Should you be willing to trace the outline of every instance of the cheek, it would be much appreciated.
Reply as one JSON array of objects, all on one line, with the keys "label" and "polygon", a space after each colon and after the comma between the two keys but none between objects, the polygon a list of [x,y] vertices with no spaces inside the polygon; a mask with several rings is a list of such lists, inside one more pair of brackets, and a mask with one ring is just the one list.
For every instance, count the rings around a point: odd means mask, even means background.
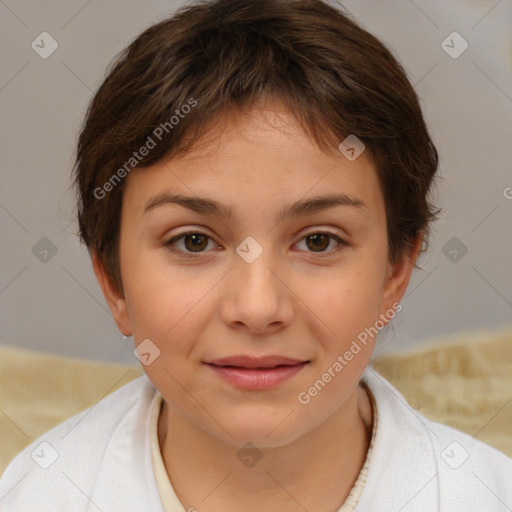
[{"label": "cheek", "polygon": [[[366,272],[362,269],[354,270],[341,278],[329,283],[325,290],[316,297],[315,311],[320,311],[319,315],[325,325],[329,327],[328,331],[322,328],[323,336],[318,332],[314,335],[322,345],[322,354],[319,359],[315,374],[319,377],[324,374],[326,379],[331,379],[330,375],[324,373],[329,371],[337,377],[332,379],[333,384],[326,387],[326,392],[322,391],[325,400],[339,400],[341,392],[357,382],[360,375],[368,363],[373,351],[376,335],[372,328],[379,317],[380,297],[379,276],[374,270]],[[337,358],[341,356],[341,361]]]},{"label": "cheek", "polygon": [[187,345],[189,339],[193,339],[202,326],[201,322],[207,302],[206,297],[209,291],[215,284],[214,276],[184,268],[173,267],[160,260],[142,254],[135,258],[131,258],[125,282],[126,300],[136,342],[148,338],[153,340],[162,351],[179,350]]},{"label": "cheek", "polygon": [[311,307],[334,333],[331,334],[344,339],[355,334],[378,318],[381,296],[381,281],[379,272],[374,268],[369,267],[365,269],[363,264],[362,268],[353,268],[336,279],[330,279],[322,281],[322,285],[308,294],[308,302]]}]

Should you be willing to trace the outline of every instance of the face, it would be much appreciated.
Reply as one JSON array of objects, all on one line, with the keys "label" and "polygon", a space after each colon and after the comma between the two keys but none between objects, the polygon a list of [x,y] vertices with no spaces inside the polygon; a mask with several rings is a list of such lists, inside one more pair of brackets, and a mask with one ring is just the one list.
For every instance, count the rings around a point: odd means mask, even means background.
[{"label": "face", "polygon": [[[96,273],[120,330],[132,334],[145,355],[144,371],[172,409],[188,422],[227,444],[243,444],[250,440],[260,448],[286,444],[321,425],[355,393],[361,375],[367,365],[375,340],[366,334],[366,343],[358,342],[367,328],[384,325],[406,289],[413,262],[408,256],[392,265],[389,261],[385,206],[375,169],[366,151],[352,162],[338,151],[328,155],[319,149],[284,110],[255,110],[250,117],[233,118],[211,142],[183,157],[162,161],[151,167],[132,171],[126,179],[121,222],[120,257],[124,296],[117,295],[95,259]],[[273,356],[295,360],[239,361],[218,362],[233,355],[254,358]],[[175,202],[177,195],[192,199]],[[266,370],[246,367],[262,365]]]}]

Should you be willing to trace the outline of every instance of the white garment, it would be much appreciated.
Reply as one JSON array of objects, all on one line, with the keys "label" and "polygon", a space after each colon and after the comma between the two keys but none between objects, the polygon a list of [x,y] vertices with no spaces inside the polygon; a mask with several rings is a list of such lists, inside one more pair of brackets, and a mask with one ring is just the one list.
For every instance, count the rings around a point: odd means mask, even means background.
[{"label": "white garment", "polygon": [[[150,446],[150,421],[156,390],[144,374],[113,393],[90,408],[65,421],[28,446],[13,459],[0,480],[0,512],[163,512],[152,466]],[[361,512],[503,512],[512,510],[512,459],[498,451],[452,428],[432,422],[410,408],[401,394],[371,368],[367,368],[362,378],[374,396],[379,418],[371,462],[364,488],[355,510]],[[175,512],[185,512],[180,505]]]}]

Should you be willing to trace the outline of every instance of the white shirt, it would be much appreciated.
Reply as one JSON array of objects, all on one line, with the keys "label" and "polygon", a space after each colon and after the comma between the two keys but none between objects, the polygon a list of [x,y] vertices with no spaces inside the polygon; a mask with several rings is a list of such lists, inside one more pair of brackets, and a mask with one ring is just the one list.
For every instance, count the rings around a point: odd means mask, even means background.
[{"label": "white shirt", "polygon": [[[143,375],[119,389],[90,408],[65,421],[32,443],[13,459],[0,480],[0,512],[7,512],[150,512],[185,511],[168,482],[175,500],[174,509],[164,509],[156,480],[151,451],[151,439],[155,440],[156,430],[151,435],[151,422],[159,394],[147,377]],[[373,396],[378,417],[373,446],[365,481],[354,512],[503,512],[512,510],[512,459],[498,451],[452,428],[430,421],[412,409],[397,390],[371,368],[366,368],[362,379]]]}]

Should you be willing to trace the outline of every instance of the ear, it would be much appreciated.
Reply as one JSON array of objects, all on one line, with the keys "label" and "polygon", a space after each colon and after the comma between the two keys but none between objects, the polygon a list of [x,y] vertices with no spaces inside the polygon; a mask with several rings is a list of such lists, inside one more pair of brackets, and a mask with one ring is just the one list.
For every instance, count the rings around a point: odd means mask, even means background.
[{"label": "ear", "polygon": [[95,274],[104,296],[118,328],[125,336],[130,336],[132,332],[131,325],[126,305],[125,299],[114,284],[112,279],[105,269],[97,253],[93,250],[91,254],[92,263]]},{"label": "ear", "polygon": [[409,250],[407,250],[393,263],[389,263],[388,270],[383,288],[382,303],[383,313],[392,309],[394,304],[398,304],[404,295],[410,280],[411,275],[418,257],[420,253],[424,236],[424,234],[421,230],[415,239],[413,247]]}]

